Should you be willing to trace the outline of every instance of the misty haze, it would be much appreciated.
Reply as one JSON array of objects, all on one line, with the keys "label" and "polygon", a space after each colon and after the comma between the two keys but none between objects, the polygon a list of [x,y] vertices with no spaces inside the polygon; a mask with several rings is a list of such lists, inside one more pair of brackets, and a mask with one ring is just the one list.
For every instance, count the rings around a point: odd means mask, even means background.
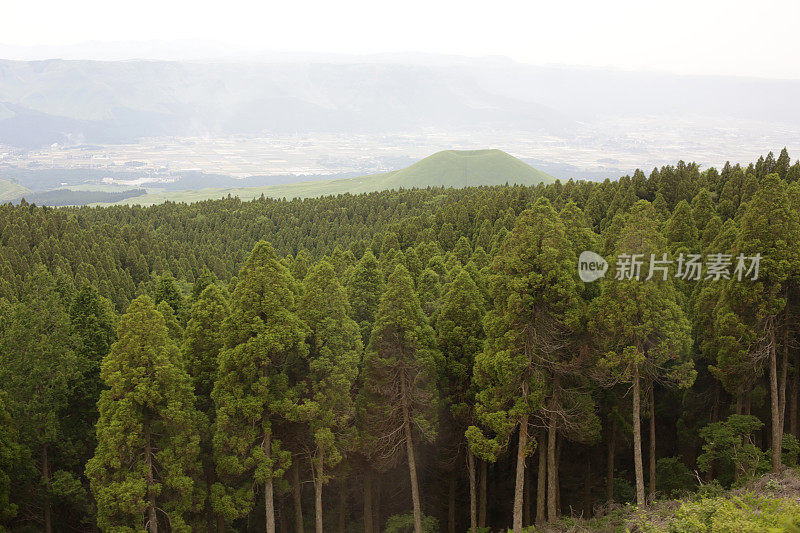
[{"label": "misty haze", "polygon": [[118,190],[147,188],[151,192],[242,187],[375,174],[399,169],[440,150],[499,148],[558,178],[613,179],[639,168],[646,170],[682,159],[706,166],[747,161],[778,146],[800,151],[800,112],[794,102],[800,91],[800,81],[690,76],[580,68],[527,66],[507,60],[408,55],[342,58],[335,62],[291,62],[291,55],[270,63],[235,62],[91,61],[70,60],[0,61],[0,177],[16,185],[2,198],[17,199],[28,190],[35,193],[64,188]]}]

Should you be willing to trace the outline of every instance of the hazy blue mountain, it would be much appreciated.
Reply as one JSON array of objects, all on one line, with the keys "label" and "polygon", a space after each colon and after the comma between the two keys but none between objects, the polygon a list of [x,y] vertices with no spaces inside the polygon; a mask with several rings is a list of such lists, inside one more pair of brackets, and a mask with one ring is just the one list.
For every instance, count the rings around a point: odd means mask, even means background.
[{"label": "hazy blue mountain", "polygon": [[27,62],[0,60],[0,143],[28,146],[67,141],[98,142],[119,142],[144,136],[179,135],[286,133],[313,131],[338,132],[370,132],[403,131],[434,127],[464,128],[477,126],[543,131],[561,131],[571,125],[567,116],[531,102],[524,102],[486,91],[466,73],[441,68],[378,64],[220,64],[138,61],[103,62],[50,60]]},{"label": "hazy blue mountain", "polygon": [[504,60],[474,60],[445,57],[380,56],[316,62],[307,60],[262,62],[116,61],[55,60],[35,61],[0,61],[0,143],[29,147],[59,142],[111,143],[132,141],[143,136],[178,135],[212,135],[321,132],[372,133],[419,131],[429,128],[464,131],[475,128],[568,135],[579,122],[622,116],[723,117],[732,121],[754,119],[792,124],[800,123],[800,107],[794,105],[800,81],[691,76],[583,68],[537,67]]}]

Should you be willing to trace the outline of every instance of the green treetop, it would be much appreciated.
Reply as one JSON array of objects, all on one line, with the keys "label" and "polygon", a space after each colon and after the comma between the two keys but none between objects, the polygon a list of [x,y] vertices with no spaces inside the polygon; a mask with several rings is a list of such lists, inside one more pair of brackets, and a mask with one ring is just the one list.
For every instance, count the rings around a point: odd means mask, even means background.
[{"label": "green treetop", "polygon": [[192,378],[199,409],[213,420],[214,416],[211,394],[216,378],[218,363],[217,358],[224,345],[224,340],[222,326],[229,312],[228,302],[224,291],[212,282],[198,295],[191,308],[182,346],[183,352],[183,358],[189,374]]},{"label": "green treetop", "polygon": [[367,343],[373,326],[375,313],[384,287],[383,274],[380,269],[379,264],[372,252],[367,250],[357,264],[348,287],[349,299],[352,311],[352,316],[359,326],[362,336],[362,342]]},{"label": "green treetop", "polygon": [[[592,302],[594,329],[599,341],[607,350],[599,363],[613,375],[612,381],[630,382],[633,386],[633,433],[637,502],[641,505],[645,504],[641,443],[641,381],[651,382],[658,380],[673,382],[682,387],[690,387],[695,375],[691,361],[687,360],[691,344],[689,321],[677,302],[678,294],[672,283],[671,273],[662,281],[662,273],[655,273],[651,280],[645,281],[646,265],[640,280],[605,278],[601,295]],[[635,205],[617,242],[617,254],[640,254],[649,260],[651,252],[660,258],[667,244],[658,231],[658,223],[653,206],[643,199]],[[610,266],[609,276],[615,275],[614,268],[622,268],[622,262]]]},{"label": "green treetop", "polygon": [[708,224],[715,215],[716,217],[716,210],[710,192],[704,187],[692,200],[691,205],[692,213],[692,217],[697,227],[698,231],[702,234]]},{"label": "green treetop", "polygon": [[[685,252],[693,253],[697,253],[698,241],[698,232],[690,206],[685,200],[681,200],[676,207],[666,224],[664,233],[668,243],[669,251],[674,252],[681,249]],[[653,253],[663,252],[659,250]]]},{"label": "green treetop", "polygon": [[380,301],[365,358],[364,387],[362,391],[365,431],[373,447],[372,454],[377,460],[390,461],[396,459],[397,452],[404,444],[410,477],[415,528],[415,533],[422,533],[422,513],[414,450],[416,441],[415,434],[431,441],[436,433],[436,416],[438,401],[436,386],[437,353],[434,333],[422,309],[411,278],[405,267],[398,265],[387,281],[387,288]]},{"label": "green treetop", "polygon": [[422,309],[429,318],[433,315],[437,308],[442,289],[440,276],[430,268],[426,268],[421,274],[417,282],[417,290]]},{"label": "green treetop", "polygon": [[290,461],[274,432],[281,422],[296,417],[296,410],[301,394],[308,347],[305,342],[307,328],[294,311],[295,282],[288,270],[279,260],[270,244],[263,241],[256,245],[241,270],[231,298],[230,313],[223,326],[225,346],[219,355],[219,368],[212,396],[216,406],[216,429],[214,444],[218,474],[221,480],[212,488],[212,501],[215,511],[230,520],[248,514],[253,507],[255,486],[261,486],[265,507],[266,529],[270,533],[275,531],[274,479],[282,477]]},{"label": "green treetop", "polygon": [[[438,348],[442,354],[444,361],[442,372],[442,397],[446,399],[453,422],[455,436],[461,435],[462,440],[467,427],[475,423],[474,404],[475,389],[473,383],[473,369],[476,357],[483,350],[484,334],[482,325],[486,310],[486,303],[478,287],[466,270],[456,267],[456,271],[451,273],[452,281],[445,286],[441,304],[435,319]],[[476,480],[474,454],[467,445],[467,460],[470,483],[470,516],[471,530],[475,531],[477,527]]]},{"label": "green treetop", "polygon": [[69,404],[72,381],[80,370],[76,354],[79,344],[71,326],[66,304],[52,275],[40,266],[31,275],[25,284],[20,302],[12,306],[5,306],[0,339],[0,351],[3,355],[0,378],[8,395],[8,408],[15,420],[19,421],[21,440],[38,460],[39,480],[26,483],[24,493],[30,491],[34,509],[38,507],[45,532],[52,529],[50,486],[53,474],[51,460],[53,454],[65,441],[65,429],[60,415]]},{"label": "green treetop", "polygon": [[[500,253],[495,259],[490,285],[495,307],[487,314],[485,324],[487,336],[485,351],[476,359],[475,378],[479,387],[477,412],[482,425],[490,431],[491,436],[485,436],[474,426],[467,432],[474,450],[486,459],[494,460],[501,449],[505,448],[514,430],[519,429],[513,514],[514,531],[521,531],[525,458],[530,453],[529,420],[540,408],[545,394],[553,413],[559,410],[560,376],[564,373],[569,332],[575,327],[579,319],[581,307],[577,292],[575,270],[577,262],[560,218],[547,199],[540,198],[531,208],[520,214],[512,231],[504,241]],[[555,435],[556,427],[552,427],[553,453],[551,468],[555,485]],[[548,506],[551,516],[557,514],[554,490]]]},{"label": "green treetop", "polygon": [[345,290],[338,281],[333,266],[324,260],[312,268],[305,278],[303,295],[299,303],[299,314],[311,330],[307,395],[302,404],[303,418],[307,419],[314,444],[313,465],[315,492],[316,532],[323,533],[322,487],[327,480],[326,467],[332,467],[341,461],[344,446],[348,445],[352,435],[349,430],[355,414],[355,408],[351,390],[357,374],[363,346],[359,329],[355,321],[348,316],[349,306]]},{"label": "green treetop", "polygon": [[97,448],[94,456],[87,464],[86,470],[97,505],[98,525],[103,530],[132,532],[145,530],[155,533],[159,530],[191,531],[186,521],[189,512],[198,510],[202,505],[202,492],[197,481],[200,474],[198,427],[202,419],[193,406],[194,400],[190,379],[180,365],[176,364],[178,348],[170,338],[162,315],[157,311],[149,297],[141,296],[133,301],[120,320],[117,340],[102,363],[101,376],[108,389],[103,392],[98,404],[100,416],[97,426]]},{"label": "green treetop", "polygon": [[[218,356],[224,345],[222,326],[229,312],[228,304],[225,292],[214,283],[210,283],[195,299],[190,310],[182,347],[182,360],[192,381],[197,399],[197,407],[208,419],[212,423],[201,429],[201,455],[208,494],[210,499],[210,490],[216,480],[216,475],[212,449],[213,431],[213,424],[216,414],[211,395],[216,380],[218,365]],[[224,529],[224,517],[213,512],[210,501],[206,508],[206,518],[208,529],[212,530],[221,523]]]},{"label": "green treetop", "polygon": [[171,340],[178,345],[182,343],[183,335],[183,329],[173,309],[166,300],[163,300],[158,303],[156,307],[158,311],[164,318],[166,327]]},{"label": "green treetop", "polygon": [[64,410],[65,429],[69,435],[71,445],[77,454],[82,469],[86,461],[94,452],[96,444],[94,427],[97,421],[97,403],[104,385],[100,376],[100,368],[103,358],[108,354],[112,344],[116,339],[116,324],[117,318],[110,302],[101,296],[93,286],[86,286],[79,290],[72,302],[69,313],[73,331],[78,343],[76,351],[77,372],[72,378],[71,391],[68,405]]},{"label": "green treetop", "polygon": [[158,278],[153,296],[156,305],[164,301],[169,305],[178,320],[181,324],[185,324],[186,316],[187,312],[185,299],[177,285],[175,279],[171,276],[166,275]]},{"label": "green treetop", "polygon": [[[778,345],[788,346],[788,339],[778,337],[781,326],[789,327],[787,297],[797,285],[800,272],[800,252],[797,247],[800,237],[800,224],[797,211],[792,208],[785,184],[774,173],[762,179],[758,189],[744,210],[733,252],[732,279],[726,283],[721,306],[730,312],[722,314],[728,322],[728,331],[740,331],[737,337],[738,353],[748,355],[756,364],[765,362],[769,377],[772,442],[772,470],[779,471],[781,463],[783,415],[788,349],[782,351],[781,376],[778,375]],[[753,273],[743,272],[743,282],[734,274],[740,254],[748,258],[761,254],[758,279],[752,280]],[[744,269],[749,269],[751,260],[745,260]]]},{"label": "green treetop", "polygon": [[11,415],[7,408],[7,395],[0,390],[0,524],[15,517],[19,506],[12,501],[11,471],[19,468],[19,463],[23,456],[23,450],[19,442],[19,435]]}]

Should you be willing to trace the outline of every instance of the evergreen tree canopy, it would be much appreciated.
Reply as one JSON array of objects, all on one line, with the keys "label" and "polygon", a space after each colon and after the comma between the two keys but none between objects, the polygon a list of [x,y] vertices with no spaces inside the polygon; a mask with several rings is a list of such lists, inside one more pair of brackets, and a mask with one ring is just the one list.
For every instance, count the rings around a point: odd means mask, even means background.
[{"label": "evergreen tree canopy", "polygon": [[313,463],[316,502],[317,532],[322,533],[322,485],[327,481],[326,468],[335,466],[342,460],[342,451],[353,444],[352,424],[355,414],[354,400],[351,394],[356,377],[363,347],[357,323],[348,316],[349,306],[345,289],[338,281],[332,265],[325,260],[311,268],[304,281],[304,291],[299,303],[299,314],[311,330],[307,394],[302,403],[302,418],[307,420],[314,444],[314,459]]},{"label": "evergreen tree canopy", "polygon": [[99,527],[115,531],[157,531],[158,526],[176,531],[191,531],[186,521],[189,512],[201,508],[202,495],[195,481],[200,469],[198,428],[203,420],[194,409],[194,398],[189,377],[177,362],[179,350],[168,334],[164,319],[148,296],[141,296],[132,302],[127,313],[120,318],[117,341],[102,362],[101,376],[108,389],[103,391],[99,403],[100,418],[97,425],[97,450],[85,469],[97,503]]},{"label": "evergreen tree canopy", "polygon": [[240,272],[231,297],[230,312],[223,326],[224,347],[219,356],[217,379],[212,394],[216,409],[216,428],[214,446],[220,480],[211,492],[215,511],[230,520],[246,514],[253,508],[255,485],[262,485],[268,522],[274,527],[273,480],[282,476],[289,463],[287,453],[282,449],[280,439],[273,437],[283,421],[297,418],[297,406],[303,391],[308,346],[305,341],[308,329],[295,312],[296,283],[268,243],[262,241],[256,245]]}]

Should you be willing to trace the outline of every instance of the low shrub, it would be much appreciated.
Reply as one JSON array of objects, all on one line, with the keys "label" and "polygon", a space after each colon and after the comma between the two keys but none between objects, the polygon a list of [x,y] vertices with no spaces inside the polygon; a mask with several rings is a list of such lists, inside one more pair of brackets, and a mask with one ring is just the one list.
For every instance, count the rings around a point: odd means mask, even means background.
[{"label": "low shrub", "polygon": [[669,533],[743,533],[778,532],[785,531],[789,523],[800,520],[800,503],[791,498],[771,497],[751,492],[746,492],[741,494],[722,497],[702,498],[698,500],[685,503],[678,508],[668,529]]}]

